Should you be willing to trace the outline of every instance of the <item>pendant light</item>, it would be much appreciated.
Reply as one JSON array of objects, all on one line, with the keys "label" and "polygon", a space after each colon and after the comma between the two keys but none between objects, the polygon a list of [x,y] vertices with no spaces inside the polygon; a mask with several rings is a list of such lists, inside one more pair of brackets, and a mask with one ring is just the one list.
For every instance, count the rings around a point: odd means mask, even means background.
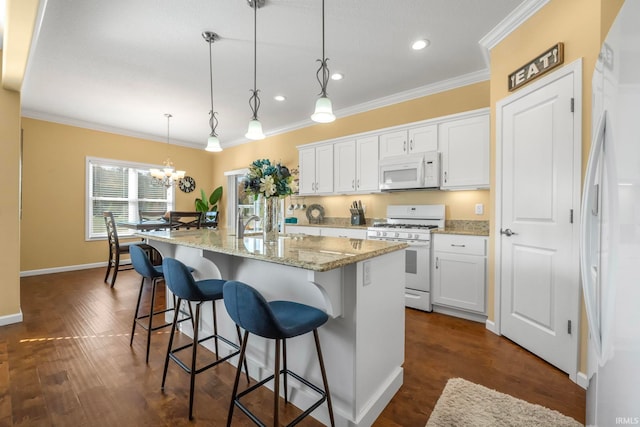
[{"label": "pendant light", "polygon": [[[150,169],[150,174],[156,183],[161,184],[168,188],[174,185],[182,179],[185,175],[186,171],[176,171],[170,158],[169,157],[163,162],[164,168],[162,169]],[[165,116],[167,119],[167,144],[170,145],[170,119],[172,115],[166,112]]]},{"label": "pendant light", "polygon": [[256,82],[257,70],[257,9],[264,5],[264,0],[248,0],[248,4],[254,9],[254,86],[249,102],[250,107],[252,111],[252,118],[249,123],[247,132],[244,137],[253,140],[259,140],[265,138],[260,121],[258,119],[258,111],[260,104]]},{"label": "pendant light", "polygon": [[325,55],[325,21],[324,0],[322,0],[322,59],[317,60],[321,65],[317,72],[317,79],[321,86],[321,97],[317,99],[315,106],[315,110],[311,117],[313,121],[321,123],[327,123],[332,122],[336,119],[333,113],[331,100],[327,97],[327,85],[330,77],[330,73],[327,64],[328,59]]},{"label": "pendant light", "polygon": [[215,32],[204,31],[202,35],[204,39],[209,45],[209,54],[210,76],[210,94],[211,106],[209,122],[211,130],[205,150],[211,152],[219,152],[223,150],[217,135],[216,130],[218,124],[218,120],[216,116],[218,113],[214,111],[213,100],[213,82],[212,59],[212,44],[220,38]]}]

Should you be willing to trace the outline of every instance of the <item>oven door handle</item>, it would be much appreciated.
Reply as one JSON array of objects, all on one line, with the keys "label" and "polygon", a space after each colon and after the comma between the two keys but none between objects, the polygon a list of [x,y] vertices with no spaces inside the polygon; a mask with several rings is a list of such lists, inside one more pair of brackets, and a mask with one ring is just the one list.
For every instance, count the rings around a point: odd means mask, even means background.
[{"label": "oven door handle", "polygon": [[415,299],[419,299],[422,298],[418,295],[413,294],[411,293],[405,292],[405,298]]}]

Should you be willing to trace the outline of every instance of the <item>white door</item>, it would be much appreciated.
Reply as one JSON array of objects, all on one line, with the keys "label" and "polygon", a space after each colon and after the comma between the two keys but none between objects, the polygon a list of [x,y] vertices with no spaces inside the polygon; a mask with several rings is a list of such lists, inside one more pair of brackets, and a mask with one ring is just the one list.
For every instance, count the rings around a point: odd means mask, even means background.
[{"label": "white door", "polygon": [[498,198],[499,220],[496,227],[499,233],[496,237],[500,295],[500,333],[574,377],[576,372],[577,360],[579,293],[578,237],[579,227],[581,139],[579,134],[580,115],[572,112],[576,88],[576,80],[580,80],[579,68],[571,72],[559,71],[529,88],[498,103],[496,110],[499,117],[497,150]]}]

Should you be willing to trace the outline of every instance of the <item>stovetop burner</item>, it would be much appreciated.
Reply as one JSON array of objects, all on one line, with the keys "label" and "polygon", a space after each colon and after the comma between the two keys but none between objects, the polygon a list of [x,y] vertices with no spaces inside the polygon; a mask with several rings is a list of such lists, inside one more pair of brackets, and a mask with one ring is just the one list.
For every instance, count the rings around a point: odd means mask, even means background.
[{"label": "stovetop burner", "polygon": [[374,223],[373,227],[378,228],[382,228],[405,229],[434,229],[439,227],[436,225],[411,224],[385,223]]}]

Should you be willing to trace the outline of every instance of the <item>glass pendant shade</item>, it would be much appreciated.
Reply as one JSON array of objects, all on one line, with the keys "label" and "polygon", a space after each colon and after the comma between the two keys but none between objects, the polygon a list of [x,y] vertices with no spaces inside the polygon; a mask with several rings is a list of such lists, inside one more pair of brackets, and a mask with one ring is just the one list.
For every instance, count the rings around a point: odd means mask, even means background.
[{"label": "glass pendant shade", "polygon": [[336,117],[333,113],[331,100],[327,97],[320,97],[316,102],[315,109],[314,113],[311,115],[311,119],[316,122],[321,123],[329,123],[334,121]]},{"label": "glass pendant shade", "polygon": [[247,134],[246,132],[245,137],[252,140],[259,140],[265,138],[260,121],[256,119],[254,119],[249,122]]},{"label": "glass pendant shade", "polygon": [[216,136],[210,135],[208,138],[207,144],[205,150],[209,152],[221,152],[222,148],[219,140]]}]

